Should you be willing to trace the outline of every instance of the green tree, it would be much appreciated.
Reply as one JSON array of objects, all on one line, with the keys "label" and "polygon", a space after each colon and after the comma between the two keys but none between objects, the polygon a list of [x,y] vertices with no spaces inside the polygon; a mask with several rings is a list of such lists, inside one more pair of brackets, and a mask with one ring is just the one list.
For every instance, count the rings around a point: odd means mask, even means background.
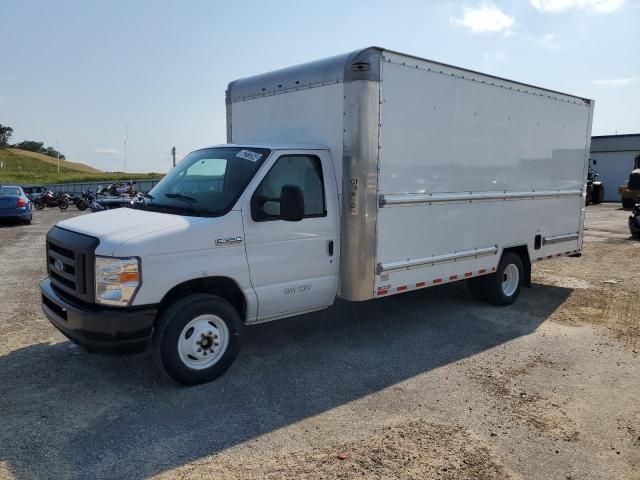
[{"label": "green tree", "polygon": [[14,145],[13,146],[20,149],[39,153],[43,153],[43,149],[44,143],[42,142],[32,141],[26,140]]},{"label": "green tree", "polygon": [[6,148],[9,144],[9,140],[11,137],[13,133],[13,129],[10,127],[1,125],[0,123],[0,148]]}]

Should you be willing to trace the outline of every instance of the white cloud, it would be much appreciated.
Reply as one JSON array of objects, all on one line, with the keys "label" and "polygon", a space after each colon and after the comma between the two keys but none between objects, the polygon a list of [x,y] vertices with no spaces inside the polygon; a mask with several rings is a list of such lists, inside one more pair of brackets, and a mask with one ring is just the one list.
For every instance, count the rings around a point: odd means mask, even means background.
[{"label": "white cloud", "polygon": [[616,87],[629,85],[635,82],[635,77],[627,77],[625,78],[620,78],[602,79],[594,80],[593,83],[594,85]]},{"label": "white cloud", "polygon": [[114,148],[95,148],[94,151],[96,154],[108,156],[119,156],[121,153],[118,149]]},{"label": "white cloud", "polygon": [[556,34],[550,33],[543,36],[539,39],[539,43],[543,46],[550,49],[556,49],[561,48],[564,44],[558,41]]},{"label": "white cloud", "polygon": [[515,24],[515,18],[507,15],[493,3],[484,3],[474,7],[463,7],[463,13],[462,18],[454,17],[449,17],[450,24],[465,27],[475,33],[490,32],[499,32],[504,31],[510,34],[514,33],[509,29]]},{"label": "white cloud", "polygon": [[611,12],[619,8],[624,4],[626,0],[530,0],[531,5],[538,10],[547,13],[559,13],[574,9],[583,9],[593,13],[606,13]]}]

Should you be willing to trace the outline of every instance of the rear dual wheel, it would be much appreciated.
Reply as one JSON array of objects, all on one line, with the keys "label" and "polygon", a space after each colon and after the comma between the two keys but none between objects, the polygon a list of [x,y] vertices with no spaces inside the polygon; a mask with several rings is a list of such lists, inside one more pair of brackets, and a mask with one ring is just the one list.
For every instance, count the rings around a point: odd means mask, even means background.
[{"label": "rear dual wheel", "polygon": [[473,278],[467,281],[468,288],[473,298],[480,300],[485,300],[494,305],[501,306],[507,306],[514,303],[520,293],[524,277],[524,268],[522,260],[519,255],[512,252],[505,252],[503,255],[495,273],[479,277]]}]

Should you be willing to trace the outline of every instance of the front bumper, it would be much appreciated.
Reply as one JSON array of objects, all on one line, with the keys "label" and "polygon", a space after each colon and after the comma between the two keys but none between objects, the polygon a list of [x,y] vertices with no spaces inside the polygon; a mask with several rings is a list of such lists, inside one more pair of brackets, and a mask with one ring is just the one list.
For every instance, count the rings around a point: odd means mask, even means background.
[{"label": "front bumper", "polygon": [[42,309],[49,321],[62,333],[73,342],[86,348],[91,351],[105,353],[132,353],[144,351],[149,346],[153,327],[157,313],[157,306],[131,307],[106,307],[95,305],[85,306],[74,303],[59,295],[53,288],[49,279],[46,278],[39,283],[42,295]]}]

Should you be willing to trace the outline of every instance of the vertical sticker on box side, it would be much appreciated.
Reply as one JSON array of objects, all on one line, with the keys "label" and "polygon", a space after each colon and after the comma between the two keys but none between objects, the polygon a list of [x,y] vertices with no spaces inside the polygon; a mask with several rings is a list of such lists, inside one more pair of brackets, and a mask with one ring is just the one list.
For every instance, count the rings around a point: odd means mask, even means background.
[{"label": "vertical sticker on box side", "polygon": [[358,178],[350,178],[350,215],[359,215],[359,198],[358,191],[360,187],[360,182]]}]

